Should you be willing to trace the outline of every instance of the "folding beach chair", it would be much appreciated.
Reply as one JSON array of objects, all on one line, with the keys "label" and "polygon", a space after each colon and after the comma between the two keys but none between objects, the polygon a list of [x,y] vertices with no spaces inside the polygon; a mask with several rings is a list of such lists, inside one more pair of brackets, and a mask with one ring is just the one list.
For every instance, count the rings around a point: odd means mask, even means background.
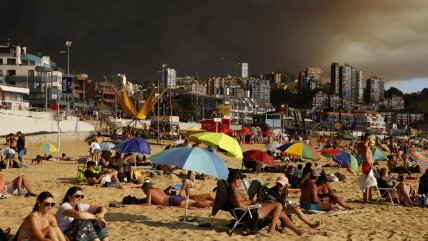
[{"label": "folding beach chair", "polygon": [[86,178],[84,176],[84,171],[86,170],[88,159],[88,157],[79,157],[78,161],[77,162],[77,182],[86,182]]},{"label": "folding beach chair", "polygon": [[240,208],[234,208],[229,198],[228,193],[228,185],[227,181],[223,180],[219,180],[217,184],[216,196],[213,207],[212,211],[212,215],[215,216],[219,210],[227,211],[233,216],[234,220],[232,223],[231,228],[228,232],[229,235],[232,235],[234,230],[239,227],[246,230],[250,232],[256,232],[260,228],[264,226],[260,221],[253,213],[262,205],[254,205],[248,206],[242,209]]},{"label": "folding beach chair", "polygon": [[[391,188],[380,188],[377,186],[376,185],[377,192],[378,190],[379,199],[383,198],[386,202],[386,197],[382,196],[381,192],[384,191],[384,194],[387,194],[389,198],[392,205],[395,205],[394,201],[391,194],[392,191],[397,191],[397,189],[395,187]],[[396,198],[399,204],[399,198]]]}]

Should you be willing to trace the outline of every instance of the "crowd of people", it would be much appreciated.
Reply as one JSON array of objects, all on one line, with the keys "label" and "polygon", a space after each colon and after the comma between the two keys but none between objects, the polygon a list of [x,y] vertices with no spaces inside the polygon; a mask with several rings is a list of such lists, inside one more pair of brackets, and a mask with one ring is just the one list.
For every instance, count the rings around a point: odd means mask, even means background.
[{"label": "crowd of people", "polygon": [[[230,202],[232,210],[243,209],[256,204],[250,211],[255,218],[268,221],[268,233],[275,235],[287,228],[299,235],[312,235],[321,224],[317,221],[311,221],[305,213],[313,211],[336,211],[340,209],[353,209],[354,207],[337,194],[336,190],[330,186],[325,169],[318,171],[319,166],[315,166],[310,162],[303,163],[300,159],[287,162],[272,187],[264,186],[253,196],[242,190],[242,180],[247,177],[239,170],[230,169],[227,181],[227,193],[225,194]],[[7,181],[0,169],[0,195],[17,195],[37,196],[33,210],[23,221],[16,235],[17,240],[108,240],[107,222],[104,217],[107,211],[105,207],[81,203],[84,195],[81,187],[72,187],[66,192],[59,208],[55,215],[50,212],[55,205],[53,194],[43,191],[38,197],[32,189],[27,175],[20,175],[11,181]],[[96,136],[89,144],[89,154],[90,158],[83,173],[85,181],[90,185],[100,184],[110,187],[123,188],[125,184],[140,187],[145,196],[142,202],[146,205],[177,206],[188,206],[198,208],[212,208],[220,197],[216,186],[212,192],[202,193],[198,191],[197,173],[189,170],[182,180],[181,188],[172,193],[166,192],[149,181],[136,176],[137,166],[149,166],[169,175],[176,169],[172,165],[154,165],[143,155],[124,154],[112,151],[105,151],[101,149],[102,138]],[[374,188],[380,188],[380,195],[389,201],[409,206],[417,205],[418,200],[415,200],[415,192],[405,181],[412,173],[421,172],[421,168],[403,151],[409,148],[408,144],[391,140],[389,144],[390,154],[387,163],[387,168],[377,168],[372,151],[372,134],[366,133],[360,142],[347,146],[348,150],[359,156],[362,174],[360,178],[365,184],[359,186],[363,192],[363,202],[373,201],[372,194]],[[10,168],[16,154],[19,161],[24,163],[26,143],[22,133],[18,132],[7,136],[8,145],[1,150],[1,158],[6,168]],[[428,194],[428,170],[420,179],[418,194],[423,195]],[[288,201],[288,194],[291,189],[301,194],[298,203]],[[308,226],[310,230],[305,230],[295,224],[289,215],[295,215]],[[245,211],[237,210],[238,216],[245,215]],[[64,153],[60,160],[70,159]],[[191,146],[187,139],[182,145]],[[397,173],[399,176],[393,176],[389,173]],[[199,146],[199,142],[192,146]]]}]

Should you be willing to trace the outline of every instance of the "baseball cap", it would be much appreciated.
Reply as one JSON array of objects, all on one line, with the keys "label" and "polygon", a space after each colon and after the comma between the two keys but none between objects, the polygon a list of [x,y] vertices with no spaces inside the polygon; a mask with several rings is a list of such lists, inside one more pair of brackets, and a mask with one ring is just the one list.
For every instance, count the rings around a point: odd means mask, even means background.
[{"label": "baseball cap", "polygon": [[242,179],[247,177],[246,175],[242,174],[240,170],[238,169],[230,169],[229,172],[227,180],[229,182],[231,182],[237,179]]},{"label": "baseball cap", "polygon": [[283,185],[284,187],[284,185],[288,185],[289,183],[288,178],[284,176],[279,176],[276,181],[276,183],[279,183]]},{"label": "baseball cap", "polygon": [[318,171],[316,170],[311,170],[310,175],[312,177],[319,177],[320,175]]}]

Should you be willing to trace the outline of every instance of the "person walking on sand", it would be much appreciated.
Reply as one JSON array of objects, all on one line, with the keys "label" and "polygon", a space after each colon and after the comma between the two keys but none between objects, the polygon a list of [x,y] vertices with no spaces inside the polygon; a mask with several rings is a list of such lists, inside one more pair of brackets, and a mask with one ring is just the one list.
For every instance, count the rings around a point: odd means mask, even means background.
[{"label": "person walking on sand", "polygon": [[371,133],[365,133],[361,141],[358,145],[358,153],[363,160],[362,169],[363,174],[360,177],[361,183],[360,181],[360,186],[363,192],[363,201],[367,203],[367,200],[372,201],[372,193],[371,186],[377,186],[377,183],[372,171],[374,163],[373,156],[370,146],[372,141],[372,137]]},{"label": "person walking on sand", "polygon": [[26,141],[24,136],[21,131],[18,131],[17,134],[18,138],[17,141],[17,145],[18,157],[19,161],[23,164],[25,164],[24,161],[24,157],[26,153],[27,142]]}]

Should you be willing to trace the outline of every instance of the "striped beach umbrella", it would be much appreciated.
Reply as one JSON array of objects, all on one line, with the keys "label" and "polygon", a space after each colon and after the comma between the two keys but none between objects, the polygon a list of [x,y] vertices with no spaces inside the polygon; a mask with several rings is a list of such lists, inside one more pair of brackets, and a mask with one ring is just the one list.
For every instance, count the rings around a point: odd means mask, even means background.
[{"label": "striped beach umbrella", "polygon": [[320,155],[315,149],[313,146],[302,142],[292,142],[283,145],[277,148],[277,149],[290,155],[296,156],[301,158],[310,160],[314,161],[318,161],[321,159]]},{"label": "striped beach umbrella", "polygon": [[425,166],[428,166],[428,150],[424,150],[419,148],[412,148],[414,149],[409,149],[407,150],[407,154],[415,161],[416,161]]}]

